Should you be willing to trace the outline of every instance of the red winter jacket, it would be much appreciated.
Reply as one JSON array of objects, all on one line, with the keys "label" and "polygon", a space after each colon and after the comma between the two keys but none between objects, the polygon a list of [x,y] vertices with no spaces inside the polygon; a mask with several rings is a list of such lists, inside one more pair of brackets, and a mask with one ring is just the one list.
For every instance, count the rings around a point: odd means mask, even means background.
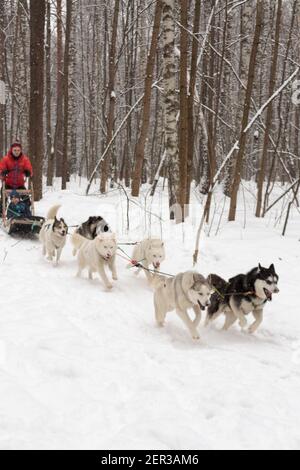
[{"label": "red winter jacket", "polygon": [[33,173],[31,162],[28,157],[22,154],[18,159],[14,158],[10,150],[6,156],[1,160],[0,165],[0,176],[4,170],[9,172],[7,176],[1,176],[1,180],[6,182],[4,183],[10,187],[15,189],[19,188],[24,187],[25,183],[25,179],[24,170],[30,172],[31,177]]}]

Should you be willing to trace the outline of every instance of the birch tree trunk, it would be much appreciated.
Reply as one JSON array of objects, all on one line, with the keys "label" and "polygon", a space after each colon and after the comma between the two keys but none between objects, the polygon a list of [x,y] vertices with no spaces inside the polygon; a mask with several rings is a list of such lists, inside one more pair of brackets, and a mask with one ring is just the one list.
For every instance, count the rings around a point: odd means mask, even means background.
[{"label": "birch tree trunk", "polygon": [[180,20],[181,24],[180,37],[180,105],[179,132],[179,150],[180,172],[180,186],[178,203],[180,204],[182,213],[182,221],[184,221],[185,215],[184,210],[187,198],[188,172],[187,158],[188,144],[188,100],[187,85],[188,63],[188,0],[181,0],[180,5]]},{"label": "birch tree trunk", "polygon": [[163,0],[163,45],[164,67],[163,76],[164,80],[164,102],[165,124],[165,147],[167,156],[168,174],[169,197],[170,217],[172,219],[176,218],[176,222],[181,222],[183,214],[180,216],[176,210],[174,210],[175,204],[178,204],[180,200],[180,169],[178,145],[177,125],[176,118],[178,111],[178,103],[176,93],[176,70],[175,47],[175,0]]},{"label": "birch tree trunk", "polygon": [[189,204],[190,200],[190,191],[192,176],[193,167],[194,145],[195,141],[194,136],[194,106],[195,92],[197,73],[197,63],[199,44],[197,40],[197,36],[199,32],[200,25],[201,5],[201,0],[195,2],[194,20],[193,31],[192,49],[191,62],[191,67],[189,88],[188,99],[188,139],[187,146],[188,144],[187,155],[187,183],[186,204]]}]

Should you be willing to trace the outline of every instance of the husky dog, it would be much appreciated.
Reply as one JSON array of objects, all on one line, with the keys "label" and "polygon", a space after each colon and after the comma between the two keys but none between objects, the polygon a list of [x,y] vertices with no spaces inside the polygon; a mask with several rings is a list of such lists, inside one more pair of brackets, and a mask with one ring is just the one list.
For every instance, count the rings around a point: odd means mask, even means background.
[{"label": "husky dog", "polygon": [[[164,326],[166,314],[171,311],[176,310],[177,314],[182,320],[191,333],[193,339],[199,339],[197,328],[201,320],[201,311],[210,305],[211,287],[207,279],[197,272],[188,271],[184,273],[179,274],[173,278],[168,278],[156,275],[154,282],[154,303],[156,320],[159,326]],[[193,309],[196,316],[193,322],[188,314],[188,309]]]},{"label": "husky dog", "polygon": [[265,268],[260,265],[253,269],[245,275],[241,274],[234,277],[227,282],[218,276],[213,274],[208,277],[209,281],[214,288],[215,292],[212,296],[211,300],[211,304],[208,310],[206,325],[224,313],[226,317],[226,320],[223,329],[227,330],[238,320],[242,329],[247,328],[247,321],[246,316],[252,312],[256,321],[250,326],[248,330],[250,334],[255,333],[263,321],[263,310],[267,301],[272,301],[272,295],[279,292],[278,285],[279,276],[276,273],[273,263],[269,268]]},{"label": "husky dog", "polygon": [[107,289],[111,289],[113,287],[105,272],[105,265],[109,268],[112,273],[112,279],[117,281],[116,260],[116,256],[117,244],[115,235],[111,233],[104,234],[100,234],[93,240],[88,240],[77,233],[72,234],[72,242],[78,254],[78,269],[77,276],[80,277],[83,269],[87,268],[89,273],[89,278],[93,280],[93,273],[98,272]]},{"label": "husky dog", "polygon": [[52,207],[49,211],[45,222],[43,225],[39,234],[39,239],[43,245],[43,256],[47,255],[47,257],[51,262],[56,255],[55,265],[58,265],[61,255],[62,251],[65,245],[68,232],[68,227],[63,218],[57,219],[57,213],[61,205],[57,205]]},{"label": "husky dog", "polygon": [[110,228],[108,224],[105,220],[105,219],[100,216],[91,216],[88,220],[79,226],[76,231],[78,233],[82,236],[88,239],[93,240],[97,235],[101,233],[105,233],[110,231]]},{"label": "husky dog", "polygon": [[133,260],[144,267],[146,269],[139,268],[136,273],[138,275],[142,269],[143,269],[147,278],[150,283],[152,282],[153,278],[152,274],[148,270],[151,264],[153,266],[155,271],[159,271],[161,264],[165,259],[165,249],[164,242],[158,239],[146,239],[135,246],[132,256]]},{"label": "husky dog", "polygon": [[[76,229],[76,233],[90,240],[91,240],[95,239],[98,234],[110,232],[110,228],[108,224],[105,220],[105,219],[100,216],[91,216],[87,221],[82,224]],[[75,256],[77,251],[74,247],[73,254],[73,256]]]}]

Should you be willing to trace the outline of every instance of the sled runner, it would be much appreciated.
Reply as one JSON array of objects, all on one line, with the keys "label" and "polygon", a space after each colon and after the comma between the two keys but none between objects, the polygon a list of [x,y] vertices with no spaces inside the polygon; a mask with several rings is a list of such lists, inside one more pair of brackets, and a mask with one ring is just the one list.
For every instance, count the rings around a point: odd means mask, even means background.
[{"label": "sled runner", "polygon": [[[31,189],[25,190],[17,190],[17,192],[20,196],[21,202],[27,205],[28,211],[31,214],[27,216],[21,216],[16,213],[12,210],[8,211],[10,200],[10,196],[13,190],[5,188],[5,183],[3,183],[1,194],[2,206],[1,204],[2,228],[10,235],[16,234],[23,235],[30,234],[34,235],[39,233],[45,220],[43,217],[34,216],[34,193],[32,183],[31,185]],[[8,216],[8,212],[10,212],[10,216]]]}]

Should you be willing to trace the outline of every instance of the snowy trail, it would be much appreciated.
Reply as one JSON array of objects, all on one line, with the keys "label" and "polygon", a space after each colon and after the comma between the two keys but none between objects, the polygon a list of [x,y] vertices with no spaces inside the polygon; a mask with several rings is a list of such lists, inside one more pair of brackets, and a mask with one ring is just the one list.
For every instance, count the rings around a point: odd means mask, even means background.
[{"label": "snowy trail", "polygon": [[[251,337],[234,328],[227,333],[219,331],[222,321],[207,329],[201,328],[201,341],[193,342],[178,318],[170,313],[165,330],[155,327],[151,291],[142,275],[137,278],[122,259],[118,258],[119,278],[112,292],[106,292],[97,278],[92,282],[75,278],[76,262],[72,256],[70,242],[63,253],[61,266],[55,268],[42,258],[38,241],[25,240],[19,243],[0,232],[1,305],[0,326],[0,449],[20,448],[167,449],[263,448],[300,449],[299,423],[300,362],[299,275],[299,217],[295,217],[285,240],[264,221],[250,221],[245,231],[240,224],[224,224],[218,236],[202,239],[199,270],[204,274],[215,272],[227,276],[252,268],[259,261],[264,264],[274,262],[280,276],[280,293],[266,309],[265,320],[257,334]],[[105,200],[94,197],[85,198],[74,190],[49,193],[38,205],[38,213],[43,215],[52,204],[60,200],[62,204],[61,213],[71,226],[98,212],[112,221],[119,196],[114,194]],[[162,270],[173,273],[190,268],[194,239],[194,225],[187,225],[184,244],[179,243],[178,236],[167,237],[167,260]],[[131,233],[131,241],[142,237],[137,222]]]}]

